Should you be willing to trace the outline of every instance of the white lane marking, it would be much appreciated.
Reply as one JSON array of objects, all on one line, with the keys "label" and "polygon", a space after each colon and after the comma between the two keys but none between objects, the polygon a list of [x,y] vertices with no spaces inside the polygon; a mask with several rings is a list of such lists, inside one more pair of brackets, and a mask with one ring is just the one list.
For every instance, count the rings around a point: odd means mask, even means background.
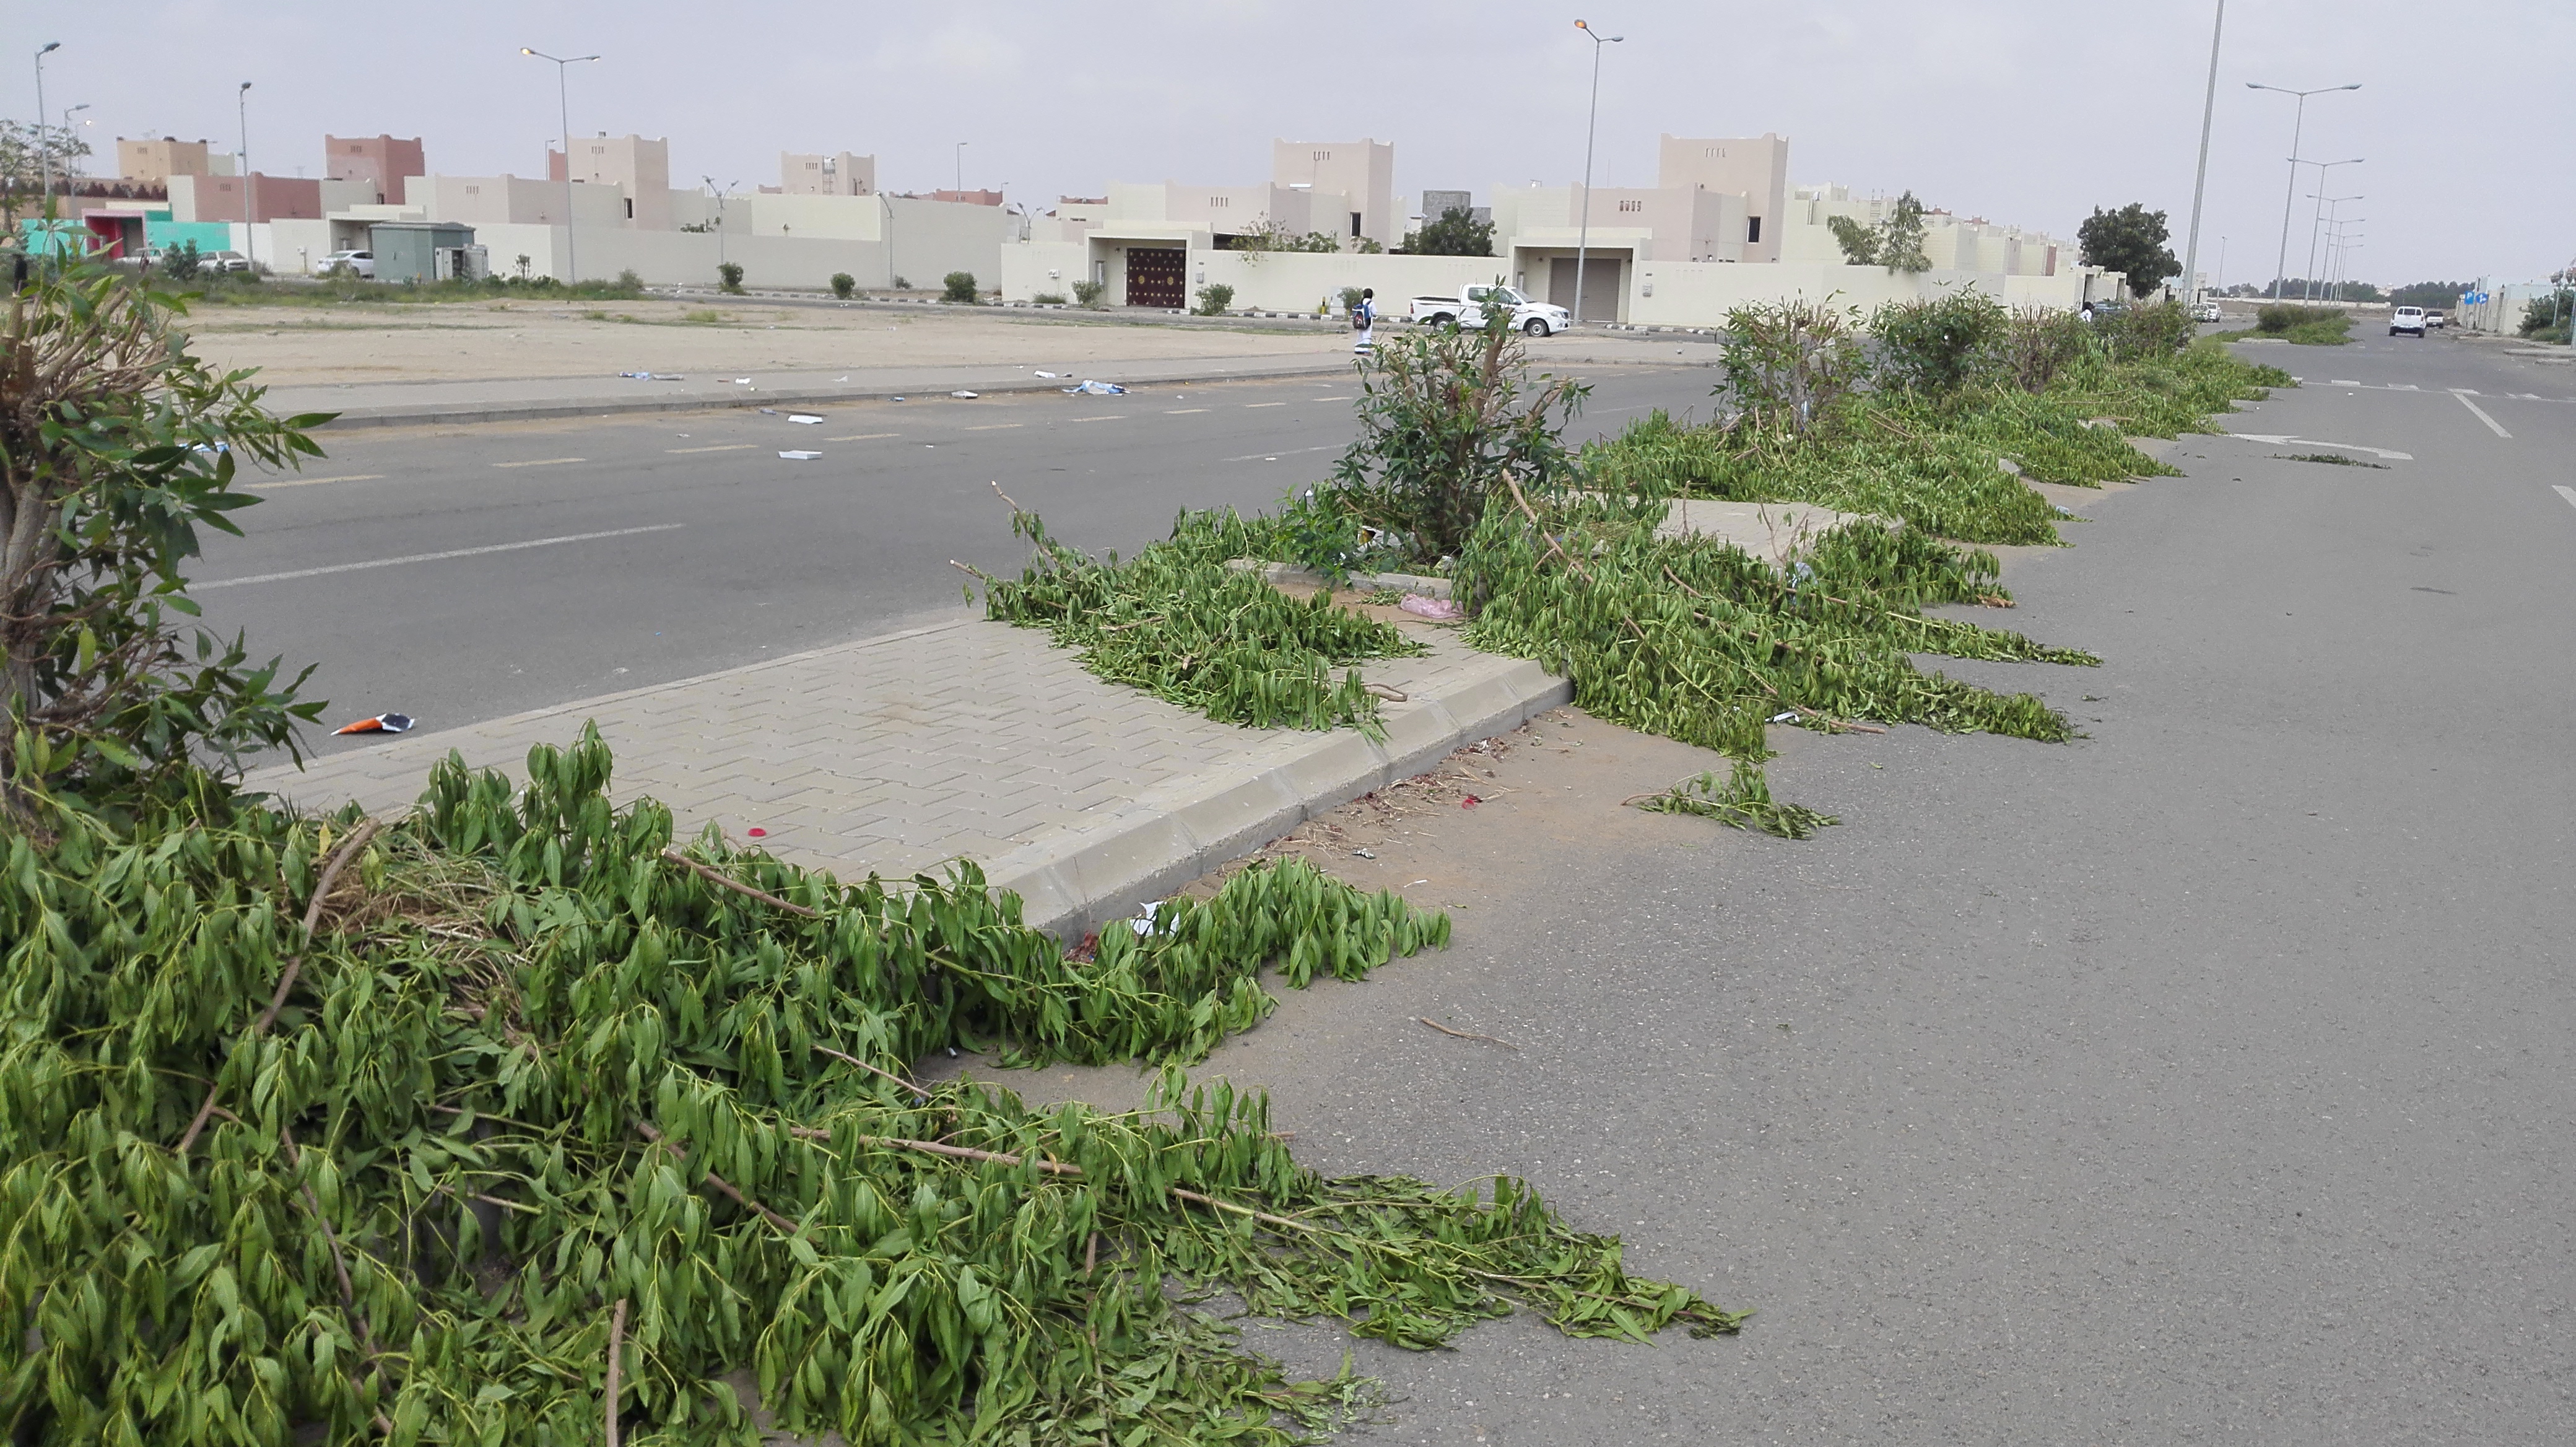
[{"label": "white lane marking", "polygon": [[901,434],[893,432],[880,432],[876,433],[860,434],[822,439],[828,441],[835,442],[879,439],[900,436]]},{"label": "white lane marking", "polygon": [[297,579],[330,574],[534,548],[594,540],[676,530],[687,524],[673,523],[562,536],[303,569],[211,581],[192,584],[188,591],[194,592],[233,586]]},{"label": "white lane marking", "polygon": [[2364,385],[2357,380],[2341,379],[2333,379],[2328,385],[2344,387],[2359,387]]},{"label": "white lane marking", "polygon": [[676,455],[710,453],[731,450],[749,450],[760,444],[728,444],[696,447],[685,449],[665,449],[666,453]]},{"label": "white lane marking", "polygon": [[2567,500],[2571,506],[2576,506],[2576,489],[2563,485],[2553,485],[2555,491]]},{"label": "white lane marking", "polygon": [[1208,412],[1209,408],[1188,408],[1186,409],[1168,409],[1164,415],[1188,415]]},{"label": "white lane marking", "polygon": [[1319,396],[1307,399],[1318,402],[1335,402],[1353,399],[1348,395],[1333,395],[1331,396]]},{"label": "white lane marking", "polygon": [[2387,390],[2410,391],[2421,391],[2420,387],[2414,384],[2387,384]]},{"label": "white lane marking", "polygon": [[2446,389],[2455,395],[2476,396],[2483,395],[2475,389],[2455,388]]},{"label": "white lane marking", "polygon": [[1280,452],[1261,454],[1250,454],[1220,459],[1226,462],[1256,460],[1275,460],[1281,456],[1327,450],[1342,450],[1344,444],[1327,444],[1318,446],[1284,450]]},{"label": "white lane marking", "polygon": [[497,468],[514,468],[555,465],[586,462],[587,458],[573,457],[501,462],[490,464]]},{"label": "white lane marking", "polygon": [[2510,439],[2512,435],[2493,418],[2466,395],[2454,391],[2453,395],[2495,434],[2500,438]]},{"label": "white lane marking", "polygon": [[2299,445],[2328,447],[2369,453],[2385,459],[2411,461],[2415,458],[2409,453],[2363,445],[2307,439],[2289,435],[2265,434],[2225,434],[2236,438],[2274,445]]},{"label": "white lane marking", "polygon": [[1073,423],[1085,423],[1109,420],[1121,420],[1129,414],[1101,414],[1098,415],[1068,419]]},{"label": "white lane marking", "polygon": [[1009,423],[1011,424],[985,424],[968,427],[962,430],[974,431],[987,430],[1006,430],[1020,427],[1025,424]]},{"label": "white lane marking", "polygon": [[293,487],[321,485],[369,480],[380,480],[386,475],[376,474],[358,474],[334,477],[279,479],[253,479],[245,485],[254,492]]},{"label": "white lane marking", "polygon": [[1252,408],[1275,407],[1289,405],[1284,402],[1265,402],[1267,403],[1245,404],[1247,408]]}]

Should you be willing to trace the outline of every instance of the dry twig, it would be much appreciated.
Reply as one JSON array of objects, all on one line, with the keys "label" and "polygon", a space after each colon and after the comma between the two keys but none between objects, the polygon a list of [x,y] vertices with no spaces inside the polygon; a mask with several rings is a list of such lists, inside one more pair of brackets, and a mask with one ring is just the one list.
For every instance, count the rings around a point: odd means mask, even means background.
[{"label": "dry twig", "polygon": [[717,885],[806,918],[822,918],[821,912],[780,898],[734,880],[720,872],[673,849],[666,849],[661,852],[664,859],[682,865]]},{"label": "dry twig", "polygon": [[1459,1038],[1495,1044],[1517,1051],[1519,1047],[1501,1039],[1487,1035],[1457,1030],[1425,1017],[1416,1017],[1418,1022],[1444,1034]]}]

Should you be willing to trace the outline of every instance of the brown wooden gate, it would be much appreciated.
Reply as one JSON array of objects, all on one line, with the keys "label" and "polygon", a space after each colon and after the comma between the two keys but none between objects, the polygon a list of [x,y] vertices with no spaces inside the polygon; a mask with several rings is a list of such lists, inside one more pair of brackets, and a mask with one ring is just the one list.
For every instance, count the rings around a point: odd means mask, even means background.
[{"label": "brown wooden gate", "polygon": [[1185,251],[1176,249],[1131,249],[1126,252],[1126,303],[1131,306],[1170,309],[1185,308]]}]

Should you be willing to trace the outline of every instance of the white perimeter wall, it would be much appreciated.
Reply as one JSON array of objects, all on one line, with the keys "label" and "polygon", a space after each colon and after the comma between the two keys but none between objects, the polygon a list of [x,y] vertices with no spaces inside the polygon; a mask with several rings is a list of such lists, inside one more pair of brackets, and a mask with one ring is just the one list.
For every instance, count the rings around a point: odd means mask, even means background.
[{"label": "white perimeter wall", "polygon": [[1736,306],[1801,298],[1869,311],[1886,302],[1931,298],[1962,286],[1983,291],[2007,306],[2077,307],[2085,300],[2083,272],[2067,272],[2055,277],[2009,276],[1996,272],[1972,272],[1937,269],[1917,274],[1890,273],[1882,267],[1800,262],[1765,264],[1649,262],[1639,264],[1629,284],[1627,320],[1640,325],[1711,327],[1723,325],[1727,311]]}]

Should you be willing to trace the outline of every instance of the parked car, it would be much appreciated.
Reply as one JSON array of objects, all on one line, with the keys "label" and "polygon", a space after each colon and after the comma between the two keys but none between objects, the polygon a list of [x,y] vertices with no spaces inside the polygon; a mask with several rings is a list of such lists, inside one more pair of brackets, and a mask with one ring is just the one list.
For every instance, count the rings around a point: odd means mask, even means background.
[{"label": "parked car", "polygon": [[2447,327],[2447,315],[2445,311],[2437,309],[2426,309],[2425,314],[2425,324],[2428,329],[2442,329]]},{"label": "parked car", "polygon": [[252,261],[242,253],[229,250],[220,250],[201,253],[199,260],[201,271],[217,273],[237,273],[252,271]]},{"label": "parked car", "polygon": [[371,279],[376,275],[371,250],[344,250],[331,253],[324,258],[320,270],[324,275],[338,272],[344,269],[361,278]]},{"label": "parked car", "polygon": [[1544,337],[1563,330],[1572,324],[1567,308],[1531,301],[1513,287],[1467,284],[1456,297],[1425,296],[1412,298],[1409,312],[1413,321],[1437,324],[1454,322],[1463,329],[1479,329],[1484,325],[1487,302],[1511,309],[1511,326],[1533,337]]},{"label": "parked car", "polygon": [[2420,339],[2425,335],[2427,324],[2426,313],[2423,308],[2412,306],[2401,306],[2393,309],[2388,330],[2391,336],[2410,334]]},{"label": "parked car", "polygon": [[2192,315],[2194,322],[2209,323],[2220,322],[2224,316],[2218,302],[2205,300],[2193,307]]}]

